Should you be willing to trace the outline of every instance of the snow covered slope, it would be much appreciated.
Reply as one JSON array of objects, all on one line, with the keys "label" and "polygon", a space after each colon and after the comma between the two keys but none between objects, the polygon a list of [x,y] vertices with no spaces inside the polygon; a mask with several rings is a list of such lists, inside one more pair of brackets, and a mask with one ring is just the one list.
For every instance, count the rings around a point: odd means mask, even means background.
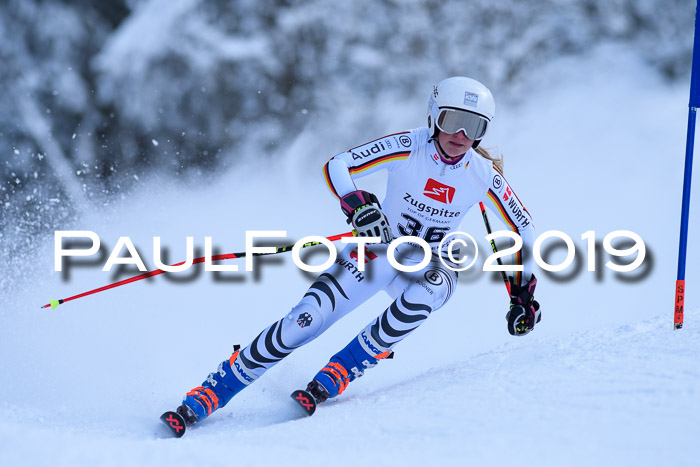
[{"label": "snow covered slope", "polygon": [[[508,304],[502,285],[482,274],[462,274],[456,297],[397,348],[395,360],[383,362],[310,419],[292,420],[287,394],[304,383],[388,304],[385,297],[376,296],[315,341],[298,350],[182,440],[163,438],[156,420],[231,353],[231,344],[249,342],[262,328],[288,311],[314,279],[295,268],[288,255],[264,260],[257,276],[241,273],[211,274],[188,272],[189,281],[163,276],[67,303],[54,310],[38,309],[51,298],[63,298],[131,275],[100,272],[103,262],[71,268],[69,280],[53,271],[53,244],[25,258],[35,277],[4,292],[0,316],[0,465],[169,465],[178,461],[192,465],[326,465],[330,462],[421,464],[427,461],[473,465],[698,465],[692,447],[700,434],[700,322],[698,246],[690,243],[686,328],[671,332],[678,220],[687,106],[687,86],[669,87],[620,49],[599,49],[583,60],[563,60],[542,70],[536,81],[547,84],[547,91],[524,82],[521,103],[502,102],[491,139],[506,155],[506,174],[533,215],[538,232],[555,229],[566,232],[582,247],[581,233],[595,229],[599,237],[612,230],[627,229],[642,235],[650,252],[647,275],[626,281],[604,269],[600,276],[581,270],[567,280],[541,273],[537,295],[543,306],[543,322],[525,339],[508,336],[504,316]],[[81,228],[97,232],[108,249],[123,235],[130,236],[150,266],[153,235],[159,235],[174,261],[184,257],[184,237],[191,234],[200,248],[208,235],[221,252],[240,251],[245,230],[287,230],[289,240],[310,234],[336,234],[346,227],[319,174],[323,161],[342,148],[328,147],[310,154],[296,141],[263,178],[254,167],[240,167],[222,182],[199,190],[143,179],[143,191],[120,206],[86,210]],[[424,96],[417,96],[414,103],[384,102],[382,108],[397,107],[394,130],[423,124]],[[476,236],[484,233],[478,213],[470,213],[462,227]],[[312,142],[335,131],[321,125],[299,139]],[[313,209],[297,209],[286,204],[295,199],[313,200]],[[373,177],[364,187],[379,186],[381,181]],[[697,214],[689,227],[698,235]],[[297,164],[308,161],[309,171]]]},{"label": "snow covered slope", "polygon": [[[53,414],[5,406],[0,431],[4,446],[0,460],[5,465],[165,465],[174,462],[222,465],[234,460],[236,465],[327,465],[328,458],[351,460],[356,463],[421,465],[425,462],[454,461],[466,465],[698,465],[691,447],[700,434],[700,367],[698,363],[700,329],[696,326],[677,333],[670,330],[665,316],[618,328],[576,333],[555,338],[518,340],[484,353],[464,357],[458,364],[415,370],[414,375],[388,383],[378,382],[371,372],[352,386],[342,398],[321,407],[312,418],[298,419],[287,398],[289,385],[278,382],[266,385],[263,392],[251,391],[225,409],[189,432],[182,440],[166,439],[147,412],[128,415],[139,399],[152,396],[147,388],[133,394],[113,394],[106,388],[109,398],[102,402],[118,413],[111,416],[59,419]],[[688,317],[697,323],[700,313],[696,309]],[[75,392],[81,392],[81,383],[75,383]],[[81,397],[88,399],[95,395],[88,392]]]}]

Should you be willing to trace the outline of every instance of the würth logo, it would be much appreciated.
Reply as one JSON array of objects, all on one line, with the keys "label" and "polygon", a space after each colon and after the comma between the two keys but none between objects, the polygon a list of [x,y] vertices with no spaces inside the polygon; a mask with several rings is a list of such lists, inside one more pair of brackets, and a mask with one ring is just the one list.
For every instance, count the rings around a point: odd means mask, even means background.
[{"label": "w\u00fcrth logo", "polygon": [[450,186],[445,185],[433,179],[429,178],[424,189],[423,194],[428,197],[435,200],[449,205],[452,201],[455,193],[455,188]]},{"label": "w\u00fcrth logo", "polygon": [[[367,264],[368,262],[377,258],[377,255],[365,248],[364,253],[365,251],[364,263]],[[359,258],[358,253],[358,248],[360,247],[356,247],[355,249],[350,252],[350,257],[356,261],[357,263]]]},{"label": "w\u00fcrth logo", "polygon": [[503,200],[506,201],[509,199],[512,194],[512,193],[509,187],[506,187],[506,191],[503,196]]}]

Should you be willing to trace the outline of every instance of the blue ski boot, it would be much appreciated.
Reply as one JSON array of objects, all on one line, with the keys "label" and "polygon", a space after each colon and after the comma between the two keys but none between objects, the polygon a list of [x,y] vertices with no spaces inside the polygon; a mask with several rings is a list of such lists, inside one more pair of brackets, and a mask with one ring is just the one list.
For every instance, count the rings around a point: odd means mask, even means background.
[{"label": "blue ski boot", "polygon": [[234,346],[234,352],[231,357],[220,364],[216,372],[210,374],[201,386],[196,387],[187,393],[183,400],[183,404],[177,409],[178,413],[183,416],[188,426],[201,421],[212,414],[216,410],[226,405],[235,395],[254,381],[254,377],[247,374],[239,355],[239,346]]},{"label": "blue ski boot", "polygon": [[343,349],[332,357],[327,365],[319,371],[307,386],[307,390],[319,403],[339,395],[347,388],[348,384],[357,378],[363,376],[365,370],[376,365],[380,359],[393,358],[393,352],[389,350],[383,352],[376,347],[367,345],[368,340],[364,330]]}]

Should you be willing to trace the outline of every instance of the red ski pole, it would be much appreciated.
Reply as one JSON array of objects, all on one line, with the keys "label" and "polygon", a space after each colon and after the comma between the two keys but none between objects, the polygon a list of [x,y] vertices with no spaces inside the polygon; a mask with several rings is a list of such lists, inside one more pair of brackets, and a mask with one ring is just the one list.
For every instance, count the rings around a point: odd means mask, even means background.
[{"label": "red ski pole", "polygon": [[[124,285],[164,273],[165,271],[161,269],[157,269],[129,278],[76,295],[59,300],[52,300],[47,304],[41,307],[43,309],[51,307],[53,310],[60,304]],[[211,256],[212,261],[241,258],[246,256],[245,252],[231,253]],[[282,253],[291,251],[294,245],[289,245],[276,248],[274,252],[264,253],[253,253],[253,256],[257,256]],[[354,236],[354,232],[352,231],[325,238],[330,241],[336,241],[341,238]],[[309,242],[302,245],[301,248],[305,248],[318,245],[321,242]],[[201,257],[193,260],[193,264],[197,264],[205,261],[205,257]],[[170,266],[179,266],[185,263],[184,261]]]}]

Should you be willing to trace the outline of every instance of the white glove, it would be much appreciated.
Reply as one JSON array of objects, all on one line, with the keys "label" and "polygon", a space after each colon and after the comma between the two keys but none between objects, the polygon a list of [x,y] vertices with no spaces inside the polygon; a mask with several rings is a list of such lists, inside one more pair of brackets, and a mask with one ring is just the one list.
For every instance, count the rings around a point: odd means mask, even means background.
[{"label": "white glove", "polygon": [[364,237],[379,237],[382,243],[389,243],[393,238],[389,223],[385,214],[380,210],[378,205],[370,204],[358,208],[353,215],[351,222],[357,232],[357,236]]},{"label": "white glove", "polygon": [[389,243],[393,238],[389,222],[385,214],[381,211],[381,207],[375,195],[365,191],[358,190],[350,193],[341,198],[341,208],[348,218],[348,222],[352,224],[357,233],[357,236],[366,237],[379,237],[382,243]]}]

